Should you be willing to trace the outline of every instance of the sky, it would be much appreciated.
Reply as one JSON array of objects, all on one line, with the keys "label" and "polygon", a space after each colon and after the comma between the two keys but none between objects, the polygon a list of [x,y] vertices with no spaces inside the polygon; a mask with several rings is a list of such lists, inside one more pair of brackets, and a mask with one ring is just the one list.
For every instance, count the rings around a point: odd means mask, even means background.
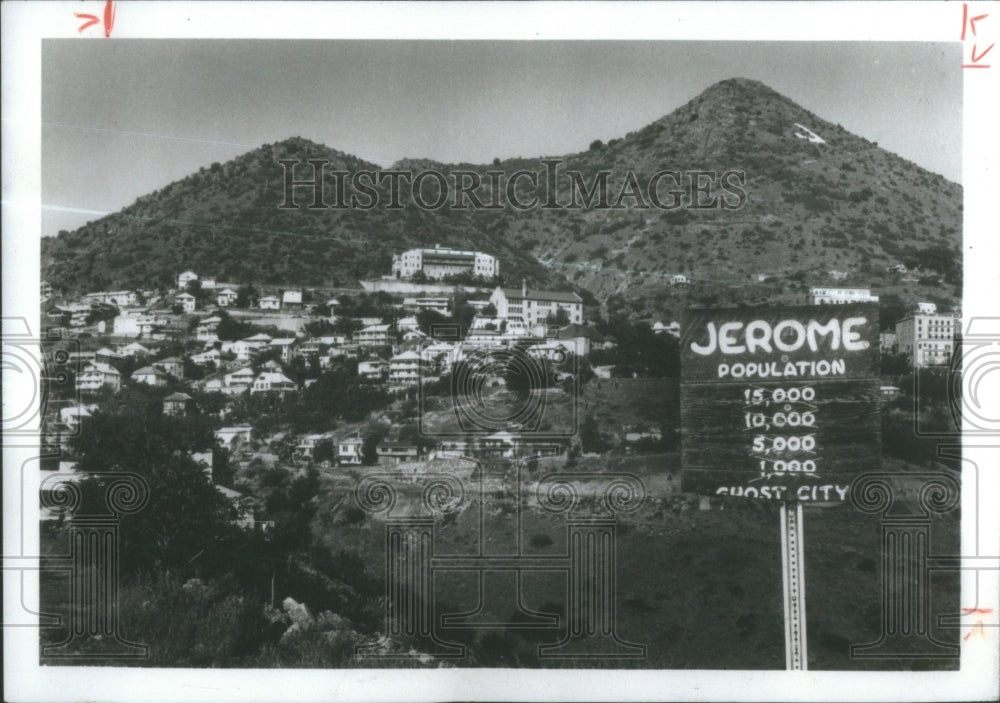
[{"label": "sky", "polygon": [[488,163],[494,158],[547,156],[584,151],[593,140],[621,137],[671,112],[720,80],[739,76],[759,80],[821,117],[953,181],[961,183],[962,87],[961,44],[884,42],[474,41],[138,40],[89,41],[45,39],[42,48],[42,235],[51,236],[125,207],[140,197],[217,161],[224,161],[263,145],[299,135],[385,167],[402,158],[426,158],[444,162]]}]

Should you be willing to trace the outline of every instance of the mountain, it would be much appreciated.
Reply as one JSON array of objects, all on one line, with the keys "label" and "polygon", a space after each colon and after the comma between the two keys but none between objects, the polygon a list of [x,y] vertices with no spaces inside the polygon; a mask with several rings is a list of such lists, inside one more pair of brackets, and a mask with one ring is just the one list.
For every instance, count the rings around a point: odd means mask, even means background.
[{"label": "mountain", "polygon": [[[388,273],[393,251],[437,244],[482,250],[499,256],[505,280],[588,291],[611,309],[653,316],[673,315],[688,304],[801,299],[807,285],[863,285],[908,299],[956,302],[961,290],[962,188],[816,116],[759,82],[732,78],[713,85],[690,102],[640,130],[559,159],[554,191],[548,191],[541,159],[511,159],[487,165],[449,165],[408,158],[391,168],[440,171],[453,180],[459,170],[478,174],[485,183],[474,191],[488,204],[492,192],[488,172],[524,169],[539,174],[536,186],[522,179],[516,191],[526,200],[555,192],[559,208],[429,209],[414,207],[409,190],[402,189],[403,209],[280,209],[284,194],[282,159],[327,159],[329,171],[380,171],[377,166],[299,137],[264,146],[224,164],[214,164],[75,231],[42,240],[42,278],[64,289],[79,291],[112,287],[165,285],[185,267],[221,279],[273,284],[353,285],[358,279]],[[587,190],[607,173],[608,207],[569,208],[572,171]],[[679,198],[682,206],[667,210],[647,201],[649,181],[660,171],[680,172],[659,180],[660,206]],[[690,208],[694,179],[711,187],[694,199],[714,207]],[[684,272],[694,284],[670,287],[670,275]],[[903,277],[885,269],[900,262],[917,272]],[[632,178],[640,196],[620,197]],[[377,188],[382,204],[390,201],[387,183]],[[728,175],[729,190],[708,172]],[[295,196],[302,206],[309,202],[307,188]],[[332,180],[324,192],[335,201]],[[831,269],[848,275],[834,282]]]}]

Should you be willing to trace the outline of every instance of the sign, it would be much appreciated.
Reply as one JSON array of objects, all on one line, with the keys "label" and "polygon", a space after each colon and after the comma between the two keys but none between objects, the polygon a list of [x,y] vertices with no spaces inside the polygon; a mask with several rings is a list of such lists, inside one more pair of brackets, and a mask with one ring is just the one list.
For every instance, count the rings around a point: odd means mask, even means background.
[{"label": "sign", "polygon": [[877,306],[868,302],[837,305],[699,309],[686,311],[681,338],[682,489],[702,494],[790,502],[846,502],[850,484],[855,474],[879,468],[881,432],[879,381],[880,344]]}]

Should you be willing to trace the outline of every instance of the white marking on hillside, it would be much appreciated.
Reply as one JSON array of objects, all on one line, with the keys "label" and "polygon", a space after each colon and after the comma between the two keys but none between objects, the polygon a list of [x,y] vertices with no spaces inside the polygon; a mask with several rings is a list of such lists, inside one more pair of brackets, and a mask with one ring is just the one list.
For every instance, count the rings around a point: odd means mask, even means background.
[{"label": "white marking on hillside", "polygon": [[808,128],[801,124],[797,123],[792,123],[805,133],[801,133],[797,131],[793,135],[799,138],[807,140],[812,143],[825,144],[825,140]]}]

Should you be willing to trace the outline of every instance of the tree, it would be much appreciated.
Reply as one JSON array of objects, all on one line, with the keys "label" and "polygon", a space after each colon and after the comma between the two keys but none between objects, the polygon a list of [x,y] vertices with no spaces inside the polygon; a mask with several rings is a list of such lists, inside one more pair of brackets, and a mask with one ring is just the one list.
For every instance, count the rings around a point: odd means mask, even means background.
[{"label": "tree", "polygon": [[582,450],[587,453],[599,453],[604,451],[608,448],[606,440],[601,433],[594,417],[588,413],[581,424],[579,433]]},{"label": "tree", "polygon": [[560,307],[553,313],[549,313],[546,318],[546,324],[561,327],[567,326],[570,322],[569,314],[565,308]]}]

